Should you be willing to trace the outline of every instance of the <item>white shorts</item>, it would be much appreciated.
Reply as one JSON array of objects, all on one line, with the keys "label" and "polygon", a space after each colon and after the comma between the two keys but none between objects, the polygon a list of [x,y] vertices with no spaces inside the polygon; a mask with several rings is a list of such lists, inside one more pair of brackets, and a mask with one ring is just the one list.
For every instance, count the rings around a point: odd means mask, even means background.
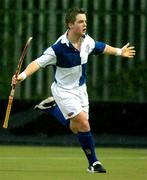
[{"label": "white shorts", "polygon": [[54,98],[62,113],[65,118],[65,119],[69,119],[74,117],[80,113],[82,111],[86,112],[87,116],[87,120],[89,117],[89,103],[87,91],[87,88],[85,84],[77,88],[69,90],[61,88],[62,87],[57,86],[56,82],[55,84],[54,82],[51,87],[52,93]]}]

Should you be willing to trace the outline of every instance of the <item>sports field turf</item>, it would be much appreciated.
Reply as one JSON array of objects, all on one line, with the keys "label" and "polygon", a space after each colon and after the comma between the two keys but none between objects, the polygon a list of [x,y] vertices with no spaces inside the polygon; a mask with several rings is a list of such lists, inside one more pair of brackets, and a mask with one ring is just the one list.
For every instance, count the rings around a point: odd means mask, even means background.
[{"label": "sports field turf", "polygon": [[93,174],[86,172],[87,162],[84,155],[80,148],[57,147],[53,147],[23,146],[0,146],[0,180],[99,180],[147,180],[147,149],[108,148],[97,148],[97,154],[99,154],[100,159],[104,165],[108,172],[105,174]]}]

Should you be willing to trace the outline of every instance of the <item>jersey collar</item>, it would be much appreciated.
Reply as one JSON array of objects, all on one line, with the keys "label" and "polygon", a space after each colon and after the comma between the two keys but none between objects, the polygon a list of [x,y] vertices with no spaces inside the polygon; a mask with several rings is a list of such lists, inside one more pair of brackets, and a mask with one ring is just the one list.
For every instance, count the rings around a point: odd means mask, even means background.
[{"label": "jersey collar", "polygon": [[70,43],[68,39],[67,40],[67,35],[68,29],[63,35],[61,41],[62,44],[66,44],[68,47]]}]

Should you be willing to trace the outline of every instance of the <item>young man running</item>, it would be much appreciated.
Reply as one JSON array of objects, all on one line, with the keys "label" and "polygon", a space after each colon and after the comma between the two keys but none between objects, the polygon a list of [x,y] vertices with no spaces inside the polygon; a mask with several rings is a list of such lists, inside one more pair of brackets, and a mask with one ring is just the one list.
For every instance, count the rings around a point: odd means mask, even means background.
[{"label": "young man running", "polygon": [[128,58],[133,58],[135,54],[134,47],[129,47],[129,43],[121,48],[116,48],[106,44],[102,42],[96,41],[92,38],[86,33],[87,27],[87,22],[86,13],[83,9],[77,8],[71,8],[67,13],[65,18],[65,22],[67,27],[67,31],[51,46],[44,52],[42,56],[31,62],[27,67],[17,78],[13,75],[12,83],[15,84],[22,81],[40,69],[40,68],[45,67],[48,65],[55,65],[55,79],[51,87],[52,93],[55,100],[65,119],[70,122],[70,128],[72,132],[76,134],[80,144],[86,155],[89,165],[87,171],[92,172],[105,173],[106,171],[97,157],[95,151],[94,143],[93,140],[88,119],[89,107],[89,103],[86,84],[86,70],[88,58],[89,55],[97,55],[102,53],[111,55],[120,56]]}]

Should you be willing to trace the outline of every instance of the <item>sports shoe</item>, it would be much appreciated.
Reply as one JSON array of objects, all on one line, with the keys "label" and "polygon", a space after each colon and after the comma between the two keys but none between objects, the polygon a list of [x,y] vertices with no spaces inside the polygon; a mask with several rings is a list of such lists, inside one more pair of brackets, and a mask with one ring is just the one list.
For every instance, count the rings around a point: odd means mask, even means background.
[{"label": "sports shoe", "polygon": [[93,163],[91,167],[90,165],[87,170],[88,172],[93,173],[106,173],[106,170],[99,161],[97,161]]},{"label": "sports shoe", "polygon": [[34,107],[34,109],[38,109],[42,110],[50,108],[54,106],[56,106],[56,105],[55,101],[53,97],[48,97],[48,98],[44,100],[40,103]]}]

